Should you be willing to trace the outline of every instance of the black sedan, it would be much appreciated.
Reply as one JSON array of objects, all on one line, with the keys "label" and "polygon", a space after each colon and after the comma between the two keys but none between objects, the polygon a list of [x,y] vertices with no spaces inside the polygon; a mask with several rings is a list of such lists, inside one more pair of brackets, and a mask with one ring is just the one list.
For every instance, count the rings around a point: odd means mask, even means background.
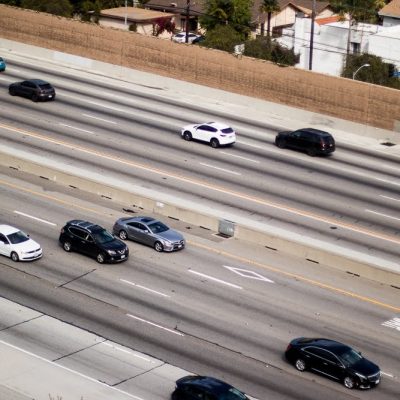
[{"label": "black sedan", "polygon": [[31,79],[20,82],[13,83],[9,85],[9,94],[13,96],[20,96],[28,98],[35,102],[40,101],[54,100],[56,95],[55,90],[53,86],[47,82],[40,79]]},{"label": "black sedan", "polygon": [[311,370],[341,382],[349,389],[356,388],[370,388],[379,384],[381,377],[380,368],[372,362],[363,357],[361,353],[344,344],[329,339],[317,338],[298,338],[291,341],[287,348],[285,355],[288,361],[292,363],[300,371]]},{"label": "black sedan", "polygon": [[171,397],[174,400],[196,400],[201,399],[224,400],[249,400],[245,394],[229,384],[212,377],[202,376],[194,376],[190,375],[179,379],[176,382],[176,388]]}]

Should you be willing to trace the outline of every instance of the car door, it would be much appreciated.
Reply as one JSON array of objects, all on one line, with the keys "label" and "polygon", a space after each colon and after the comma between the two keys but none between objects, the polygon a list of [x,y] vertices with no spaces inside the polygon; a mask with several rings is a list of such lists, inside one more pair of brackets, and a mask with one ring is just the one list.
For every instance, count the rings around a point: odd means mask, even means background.
[{"label": "car door", "polygon": [[77,251],[84,254],[87,254],[86,237],[89,235],[86,231],[76,227],[70,227],[69,230],[69,235],[73,248]]},{"label": "car door", "polygon": [[201,140],[202,141],[209,142],[213,134],[216,130],[216,129],[207,125],[199,125],[195,131],[195,139]]},{"label": "car door", "polygon": [[293,148],[297,149],[301,148],[301,135],[302,131],[301,130],[297,130],[288,135],[287,144],[287,146]]},{"label": "car door", "polygon": [[328,350],[316,347],[307,349],[312,354],[313,358],[313,364],[312,368],[317,371],[332,378],[338,379],[340,369],[338,365],[339,360]]},{"label": "car door", "polygon": [[145,226],[141,223],[137,222],[132,222],[127,224],[128,226],[128,234],[129,238],[135,241],[146,244],[145,230]]},{"label": "car door", "polygon": [[11,252],[11,246],[6,236],[0,233],[0,254],[7,256],[10,256]]},{"label": "car door", "polygon": [[20,88],[20,93],[22,96],[30,98],[35,88],[34,84],[28,81],[25,81],[21,83]]}]

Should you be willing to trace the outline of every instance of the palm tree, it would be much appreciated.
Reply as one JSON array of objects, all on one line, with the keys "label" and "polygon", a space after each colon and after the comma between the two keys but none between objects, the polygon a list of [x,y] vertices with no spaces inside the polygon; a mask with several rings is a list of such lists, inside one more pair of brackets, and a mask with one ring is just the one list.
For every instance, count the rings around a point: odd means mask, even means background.
[{"label": "palm tree", "polygon": [[271,28],[271,20],[272,14],[278,11],[280,11],[280,7],[278,3],[278,0],[263,0],[263,2],[260,7],[260,11],[262,12],[266,12],[267,14],[267,34],[268,38],[270,36]]}]

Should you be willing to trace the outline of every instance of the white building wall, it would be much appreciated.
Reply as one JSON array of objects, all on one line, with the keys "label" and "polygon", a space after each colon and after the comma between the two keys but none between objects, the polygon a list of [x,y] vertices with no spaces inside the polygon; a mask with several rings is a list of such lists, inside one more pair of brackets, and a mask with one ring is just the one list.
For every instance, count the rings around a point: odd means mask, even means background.
[{"label": "white building wall", "polygon": [[396,26],[400,25],[400,19],[398,18],[386,17],[386,15],[383,19],[383,24],[382,22],[383,27],[387,27]]}]

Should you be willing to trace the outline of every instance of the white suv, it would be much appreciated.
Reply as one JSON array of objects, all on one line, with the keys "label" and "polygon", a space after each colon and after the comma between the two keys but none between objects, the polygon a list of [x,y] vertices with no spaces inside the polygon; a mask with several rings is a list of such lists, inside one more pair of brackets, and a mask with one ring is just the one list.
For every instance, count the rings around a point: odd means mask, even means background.
[{"label": "white suv", "polygon": [[236,140],[236,135],[234,130],[229,126],[225,124],[214,122],[209,122],[207,123],[191,125],[184,126],[182,129],[181,135],[183,139],[189,141],[193,139],[201,141],[207,142],[214,148],[221,146],[234,144]]}]

